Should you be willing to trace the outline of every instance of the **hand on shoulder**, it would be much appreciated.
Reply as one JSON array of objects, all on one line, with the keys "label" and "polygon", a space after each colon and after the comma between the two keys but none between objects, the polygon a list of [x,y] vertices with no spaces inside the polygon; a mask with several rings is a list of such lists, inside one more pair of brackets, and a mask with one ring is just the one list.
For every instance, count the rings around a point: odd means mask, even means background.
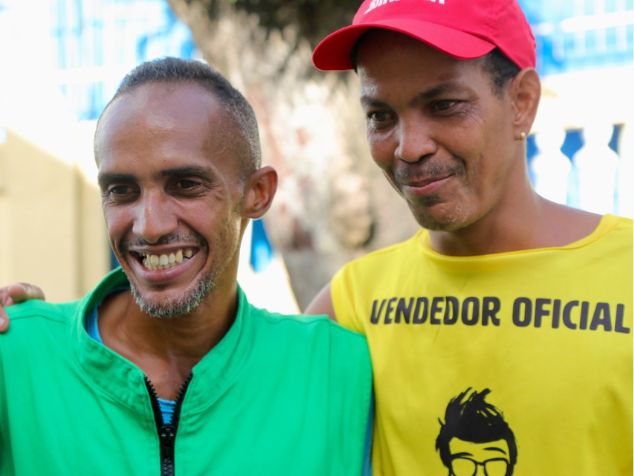
[{"label": "hand on shoulder", "polygon": [[5,332],[9,326],[9,319],[3,308],[28,300],[35,299],[45,300],[44,292],[38,287],[34,285],[26,283],[17,283],[0,288],[0,333]]}]

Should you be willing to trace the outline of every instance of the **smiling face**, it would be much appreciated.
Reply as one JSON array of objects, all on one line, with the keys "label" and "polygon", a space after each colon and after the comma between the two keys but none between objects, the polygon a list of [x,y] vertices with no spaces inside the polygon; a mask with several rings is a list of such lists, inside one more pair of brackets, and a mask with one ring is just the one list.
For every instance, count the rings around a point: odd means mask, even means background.
[{"label": "smiling face", "polygon": [[112,248],[119,262],[129,279],[138,302],[143,310],[158,317],[171,317],[187,313],[194,307],[215,287],[227,289],[235,285],[239,247],[243,225],[241,210],[243,188],[236,165],[236,150],[232,145],[230,119],[214,96],[197,85],[184,83],[174,84],[149,83],[119,97],[104,111],[95,138],[95,149],[98,165],[103,210]]},{"label": "smiling face", "polygon": [[514,137],[512,103],[506,90],[500,97],[493,92],[491,77],[482,69],[481,59],[469,61],[452,58],[410,37],[386,30],[376,30],[369,33],[358,49],[357,68],[361,84],[361,102],[367,117],[367,136],[372,156],[393,186],[405,199],[419,224],[428,229],[438,231],[453,231],[465,228],[504,206],[514,187],[526,180],[522,151]]}]

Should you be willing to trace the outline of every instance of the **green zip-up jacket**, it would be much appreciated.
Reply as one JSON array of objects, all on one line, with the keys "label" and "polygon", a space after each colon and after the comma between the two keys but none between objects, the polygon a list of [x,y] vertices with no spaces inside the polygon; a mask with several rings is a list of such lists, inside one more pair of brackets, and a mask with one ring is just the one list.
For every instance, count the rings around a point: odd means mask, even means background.
[{"label": "green zip-up jacket", "polygon": [[128,284],[125,275],[117,269],[82,301],[59,304],[31,301],[7,309],[11,319],[10,331],[0,337],[0,476],[107,476],[210,475],[226,476],[361,475],[365,435],[371,395],[371,365],[365,338],[320,317],[284,316],[252,307],[240,289],[238,315],[227,335],[194,367],[189,384],[184,386],[171,425],[163,425],[157,403],[141,369],[91,338],[85,330],[85,314],[113,288]]}]

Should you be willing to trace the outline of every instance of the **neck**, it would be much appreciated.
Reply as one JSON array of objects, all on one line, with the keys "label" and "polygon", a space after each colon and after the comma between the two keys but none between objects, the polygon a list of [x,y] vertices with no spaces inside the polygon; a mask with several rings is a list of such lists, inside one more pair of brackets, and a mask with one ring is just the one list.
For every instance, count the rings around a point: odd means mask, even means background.
[{"label": "neck", "polygon": [[490,211],[474,223],[455,231],[430,231],[432,249],[438,253],[450,256],[474,256],[551,247],[559,247],[568,245],[585,237],[592,233],[599,223],[601,216],[563,206],[547,200],[537,194],[527,181],[526,185],[518,189],[501,201],[504,204]]},{"label": "neck", "polygon": [[173,399],[184,379],[191,373],[194,366],[213,348],[219,343],[232,326],[238,311],[237,283],[234,279],[230,284],[219,283],[194,310],[185,315],[173,318],[157,318],[149,315],[140,309],[130,292],[121,293],[106,299],[99,309],[99,327],[104,344],[111,349],[141,368],[152,382],[160,398]]}]

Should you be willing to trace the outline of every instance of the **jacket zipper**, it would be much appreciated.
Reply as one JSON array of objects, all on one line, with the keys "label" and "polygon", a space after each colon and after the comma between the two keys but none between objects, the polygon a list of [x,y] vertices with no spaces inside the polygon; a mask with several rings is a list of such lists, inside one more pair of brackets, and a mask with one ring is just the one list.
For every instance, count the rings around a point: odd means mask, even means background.
[{"label": "jacket zipper", "polygon": [[147,376],[144,377],[146,386],[149,392],[160,444],[160,454],[161,476],[175,476],[175,441],[180,415],[181,407],[187,388],[193,377],[191,372],[181,386],[178,392],[171,423],[167,424],[164,422],[156,391]]}]

